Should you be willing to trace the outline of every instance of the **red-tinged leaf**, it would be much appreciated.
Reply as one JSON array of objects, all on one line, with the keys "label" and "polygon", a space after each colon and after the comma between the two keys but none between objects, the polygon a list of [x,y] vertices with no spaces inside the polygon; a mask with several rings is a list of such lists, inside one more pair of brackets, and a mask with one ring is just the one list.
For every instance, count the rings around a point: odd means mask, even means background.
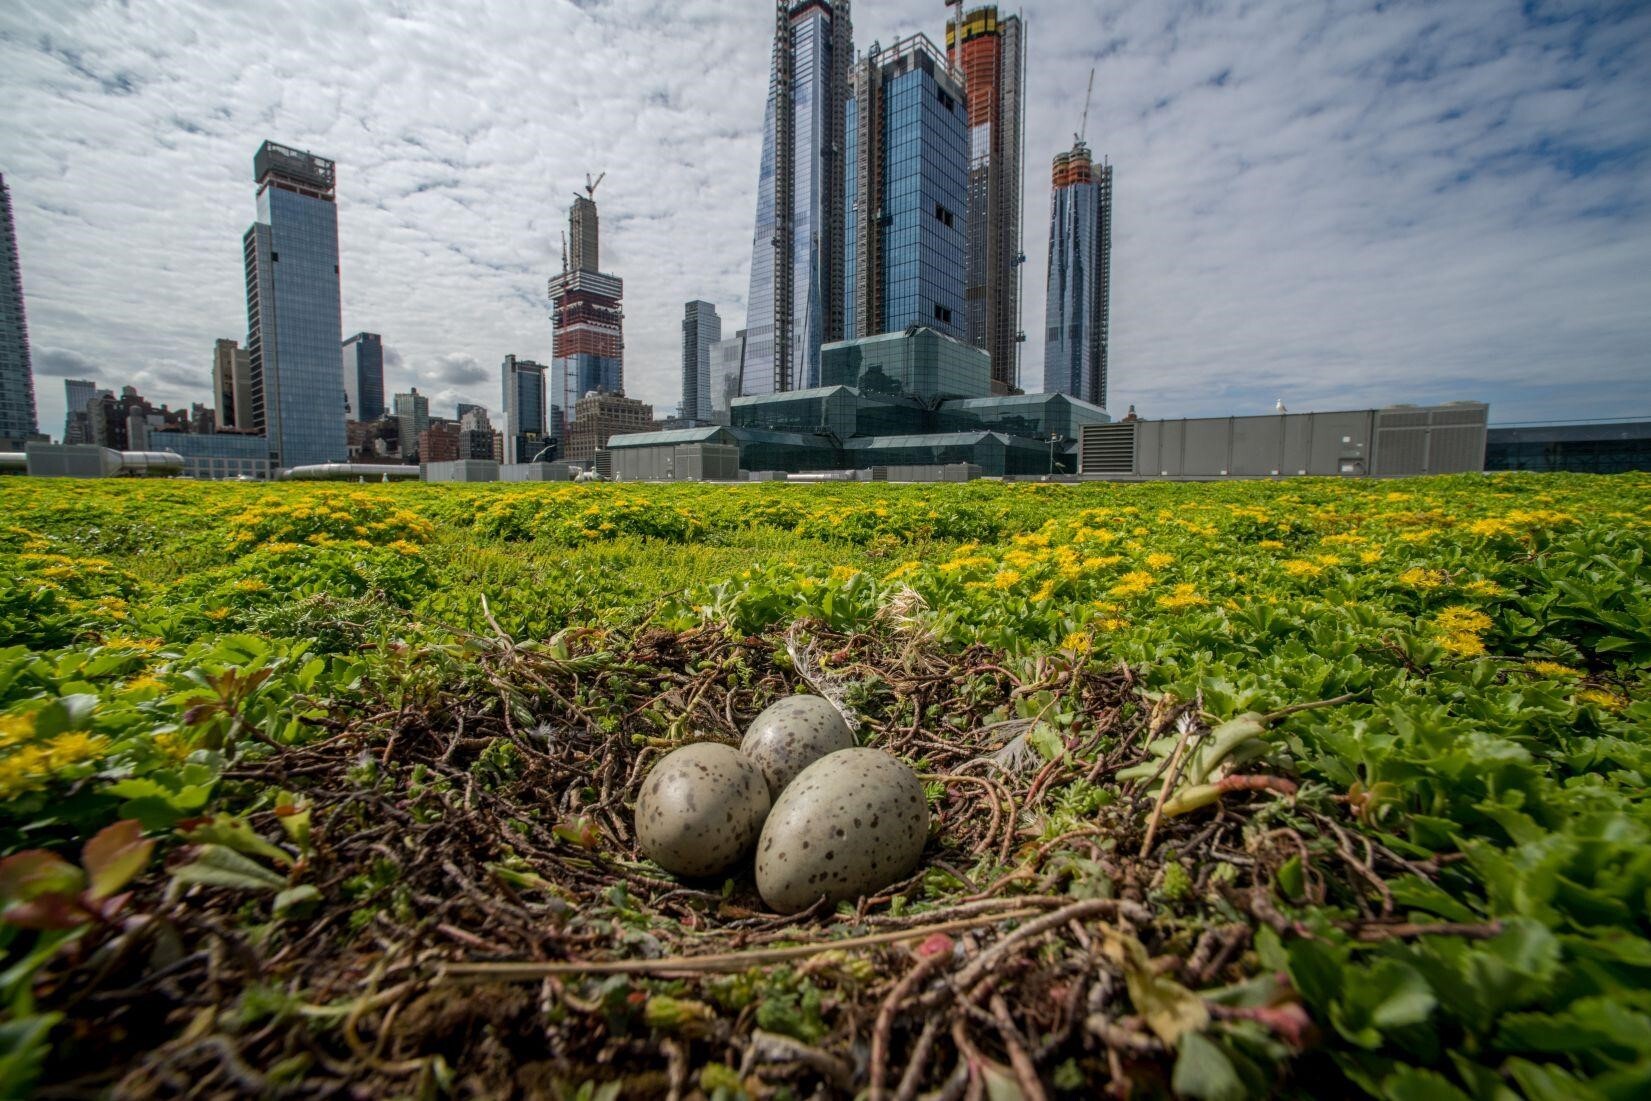
[{"label": "red-tinged leaf", "polygon": [[186,726],[198,724],[208,718],[219,709],[219,705],[215,703],[195,705],[186,710],[181,719],[182,724]]},{"label": "red-tinged leaf", "polygon": [[55,854],[45,850],[25,850],[0,861],[0,907],[9,911],[14,904],[27,902],[49,895],[75,896],[84,888],[84,876],[81,870]]},{"label": "red-tinged leaf", "polygon": [[7,924],[20,928],[41,931],[72,929],[86,923],[92,916],[73,895],[54,893],[40,896],[30,901],[16,903],[6,907],[0,918]]},{"label": "red-tinged leaf", "polygon": [[154,841],[143,837],[141,824],[137,820],[127,819],[107,827],[87,841],[83,849],[82,862],[90,881],[87,894],[94,901],[108,898],[130,882],[147,864],[153,852]]}]

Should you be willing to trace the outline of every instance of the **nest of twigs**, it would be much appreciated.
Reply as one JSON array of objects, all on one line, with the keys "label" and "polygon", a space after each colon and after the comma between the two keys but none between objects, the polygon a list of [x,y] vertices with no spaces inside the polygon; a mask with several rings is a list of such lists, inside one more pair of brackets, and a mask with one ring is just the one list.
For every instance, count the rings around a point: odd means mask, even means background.
[{"label": "nest of twigs", "polygon": [[[341,722],[313,744],[241,761],[226,780],[225,798],[279,786],[312,804],[314,854],[297,873],[322,896],[313,913],[274,921],[267,900],[212,887],[177,888],[159,868],[141,881],[127,932],[48,969],[38,990],[42,1008],[66,1014],[40,1096],[229,1096],[700,1097],[742,1089],[752,1096],[962,1096],[995,1084],[1031,1097],[1072,1087],[1089,1096],[1167,1082],[1170,1049],[1129,988],[1159,977],[1175,989],[1216,987],[1255,971],[1247,915],[1283,923],[1264,898],[1275,867],[1295,853],[1286,830],[1250,830],[1251,810],[1277,801],[1265,793],[1239,795],[1214,812],[1161,823],[1143,855],[1152,798],[1113,788],[1065,829],[1057,810],[1072,792],[1102,788],[1184,710],[1143,702],[1128,670],[1044,663],[1028,677],[981,648],[956,654],[897,626],[847,637],[805,627],[787,636],[735,639],[713,631],[619,637],[593,631],[536,648],[484,639],[481,679],[428,706]],[[933,833],[917,876],[853,907],[786,918],[765,911],[748,874],[727,884],[677,882],[638,857],[631,825],[632,801],[649,766],[681,738],[737,740],[745,724],[777,696],[808,687],[830,692],[862,719],[861,739],[917,764],[935,800]],[[1015,703],[1044,693],[1083,718],[1054,760],[1029,750]],[[249,818],[265,836],[281,837],[271,812]],[[1173,899],[1165,882],[1187,880]]]}]

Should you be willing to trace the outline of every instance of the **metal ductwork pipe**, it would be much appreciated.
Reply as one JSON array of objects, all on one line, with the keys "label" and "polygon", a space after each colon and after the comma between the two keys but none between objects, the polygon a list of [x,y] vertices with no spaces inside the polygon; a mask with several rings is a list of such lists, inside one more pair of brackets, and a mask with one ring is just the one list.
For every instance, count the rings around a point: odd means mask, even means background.
[{"label": "metal ductwork pipe", "polygon": [[295,467],[281,471],[279,480],[320,481],[347,481],[359,479],[369,481],[400,480],[418,480],[421,476],[421,468],[417,466],[384,464],[329,463]]}]

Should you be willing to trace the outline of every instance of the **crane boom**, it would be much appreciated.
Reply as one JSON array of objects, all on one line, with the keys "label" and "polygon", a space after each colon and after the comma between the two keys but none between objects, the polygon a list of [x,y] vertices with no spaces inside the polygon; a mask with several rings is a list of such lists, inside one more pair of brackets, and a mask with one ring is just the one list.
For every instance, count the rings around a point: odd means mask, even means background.
[{"label": "crane boom", "polygon": [[1077,141],[1081,143],[1086,139],[1087,131],[1087,120],[1090,110],[1096,69],[1092,67],[1090,75],[1083,114]]},{"label": "crane boom", "polygon": [[588,197],[593,201],[595,192],[605,178],[606,172],[604,171],[592,181],[591,175],[587,172],[587,184],[585,189]]}]

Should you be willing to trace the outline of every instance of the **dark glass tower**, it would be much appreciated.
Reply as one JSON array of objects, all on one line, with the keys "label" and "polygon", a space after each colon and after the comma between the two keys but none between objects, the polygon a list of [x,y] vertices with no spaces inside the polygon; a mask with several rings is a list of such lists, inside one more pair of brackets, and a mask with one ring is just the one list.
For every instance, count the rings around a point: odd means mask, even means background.
[{"label": "dark glass tower", "polygon": [[1044,375],[1044,392],[1066,394],[1105,408],[1107,403],[1112,191],[1112,168],[1105,164],[1094,166],[1088,147],[1079,141],[1070,152],[1055,157],[1049,254]]},{"label": "dark glass tower", "polygon": [[746,394],[767,394],[818,385],[820,346],[842,335],[842,272],[845,216],[841,149],[853,45],[849,0],[777,0],[770,88],[765,117],[751,273],[743,389]]},{"label": "dark glass tower", "polygon": [[345,460],[348,453],[345,426],[345,395],[340,376],[341,320],[337,214],[334,186],[334,162],[266,141],[254,156],[258,217],[243,238],[248,308],[248,347],[251,363],[253,424],[267,437],[272,462],[281,468]]},{"label": "dark glass tower", "polygon": [[843,339],[855,339],[922,325],[959,339],[966,338],[965,280],[966,272],[969,135],[961,81],[942,53],[921,34],[885,50],[875,49],[853,67],[845,119],[846,208]]},{"label": "dark glass tower", "polygon": [[0,441],[6,441],[5,448],[21,447],[25,441],[38,435],[37,409],[17,247],[10,196],[4,178],[0,175]]},{"label": "dark glass tower", "polygon": [[507,354],[502,365],[503,403],[505,418],[505,461],[512,464],[531,462],[546,447],[546,367],[535,362]]},{"label": "dark glass tower", "polygon": [[382,340],[380,334],[361,332],[346,340],[343,345],[343,381],[350,418],[357,421],[370,421],[379,419],[385,412],[385,405]]}]

